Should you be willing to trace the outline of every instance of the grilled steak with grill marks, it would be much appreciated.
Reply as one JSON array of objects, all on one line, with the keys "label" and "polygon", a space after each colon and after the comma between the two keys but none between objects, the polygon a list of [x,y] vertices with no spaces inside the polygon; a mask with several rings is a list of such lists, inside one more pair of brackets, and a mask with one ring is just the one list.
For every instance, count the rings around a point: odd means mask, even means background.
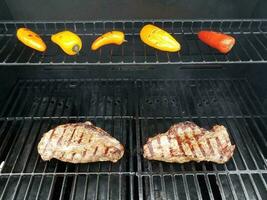
[{"label": "grilled steak with grill marks", "polygon": [[83,163],[103,161],[109,161],[116,162],[123,156],[124,152],[124,148],[119,141],[112,137],[106,132],[100,128],[95,126],[91,122],[87,122],[83,123],[72,123],[68,124],[60,125],[44,134],[41,140],[38,145],[38,151],[42,159],[46,161],[55,158],[62,161],[66,162],[75,163]]},{"label": "grilled steak with grill marks", "polygon": [[159,134],[154,137],[148,139],[147,143],[143,147],[144,152],[143,156],[147,159],[152,160],[159,160],[159,161],[183,163],[191,161],[209,161],[217,163],[225,163],[232,157],[235,147],[236,146],[231,144],[228,133],[225,127],[221,125],[215,125],[210,131],[201,128],[192,122],[186,121],[171,126],[169,130],[165,133]]}]

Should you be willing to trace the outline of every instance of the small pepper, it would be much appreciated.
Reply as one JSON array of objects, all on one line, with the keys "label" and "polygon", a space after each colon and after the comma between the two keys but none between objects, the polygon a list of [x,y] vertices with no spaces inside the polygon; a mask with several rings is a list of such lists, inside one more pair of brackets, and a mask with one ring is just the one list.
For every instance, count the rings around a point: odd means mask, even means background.
[{"label": "small pepper", "polygon": [[235,43],[235,38],[233,38],[233,37],[219,32],[209,31],[200,31],[198,34],[198,38],[203,42],[211,47],[215,48],[216,49],[220,52],[223,53],[227,53],[231,50]]},{"label": "small pepper", "polygon": [[44,52],[46,49],[46,45],[40,36],[34,32],[27,28],[19,28],[17,31],[17,35],[16,33],[18,40],[19,40],[24,44],[27,46],[39,51]]},{"label": "small pepper", "polygon": [[164,51],[172,52],[176,52],[180,50],[181,48],[180,44],[168,33],[165,31],[151,24],[147,24],[149,25],[146,25],[141,29],[140,34],[141,40],[146,44],[157,49]]},{"label": "small pepper", "polygon": [[96,50],[101,47],[105,45],[112,44],[120,45],[124,42],[126,42],[124,33],[119,31],[112,31],[104,34],[99,37],[92,43],[91,48],[92,50]]},{"label": "small pepper", "polygon": [[63,31],[52,35],[51,38],[51,39],[55,44],[59,45],[64,52],[69,55],[75,55],[81,50],[82,46],[82,42],[79,36],[76,34],[72,32],[68,31]]}]

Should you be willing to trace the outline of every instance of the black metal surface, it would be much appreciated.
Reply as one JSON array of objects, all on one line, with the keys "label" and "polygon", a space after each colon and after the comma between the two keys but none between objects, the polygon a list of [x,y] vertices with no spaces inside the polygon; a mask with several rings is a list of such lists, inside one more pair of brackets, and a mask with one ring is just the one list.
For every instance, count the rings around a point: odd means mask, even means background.
[{"label": "black metal surface", "polygon": [[70,0],[42,1],[37,2],[33,0],[0,0],[7,3],[6,9],[11,12],[9,16],[5,17],[9,19],[12,17],[16,20],[67,20],[65,19],[74,20],[92,20],[115,19],[153,19],[159,17],[163,19],[168,18],[176,19],[193,18],[207,18],[211,19],[218,18],[241,18],[262,17],[266,17],[265,11],[257,9],[262,6],[264,7],[264,0],[256,0],[252,1],[248,0],[238,1],[224,0],[226,1],[214,0],[192,0],[189,7],[187,0],[181,0],[177,1],[173,0],[153,0],[152,2],[147,0],[137,0],[133,1],[117,0],[111,2],[107,0],[90,1],[84,0],[77,0],[74,2]]},{"label": "black metal surface", "polygon": [[[68,65],[72,64],[77,65],[92,64],[96,65],[153,64],[209,64],[242,63],[267,63],[267,51],[266,20],[215,20],[211,21],[191,20],[178,21],[170,20],[155,20],[153,21],[131,21],[81,22],[28,22],[4,22],[0,23],[0,65]],[[182,45],[182,50],[177,53],[167,53],[156,50],[143,44],[139,36],[140,29],[147,23],[153,23],[173,34]],[[197,32],[204,29],[219,31],[227,33],[232,35],[236,38],[237,42],[232,51],[225,55],[222,54],[202,43],[197,37]],[[78,33],[81,37],[84,45],[78,56],[68,56],[56,45],[51,42],[50,38],[53,33],[67,29]],[[46,52],[40,53],[29,48],[20,43],[16,37],[16,29],[20,27],[28,27],[40,34],[46,43],[48,47]],[[104,47],[97,51],[90,51],[91,44],[96,37],[106,32],[115,29],[125,32],[127,42],[120,46],[113,45]]]},{"label": "black metal surface", "polygon": [[103,80],[79,79],[66,80],[62,79],[63,80],[24,80],[18,81],[14,88],[13,88],[6,101],[6,105],[2,108],[1,116],[6,117],[34,116],[38,117],[67,116],[65,117],[74,116],[92,116],[96,117],[100,116],[121,117],[121,116],[131,118],[133,111],[132,91],[134,87],[134,81],[119,80],[115,81]]},{"label": "black metal surface", "polygon": [[[0,199],[19,199],[23,198],[44,199],[110,199],[145,199],[266,199],[267,165],[266,160],[267,144],[266,131],[266,114],[257,96],[246,78],[234,79],[223,79],[152,80],[92,79],[53,79],[31,80],[18,80],[7,97],[1,111],[0,124],[0,161],[1,165],[0,182]],[[209,128],[216,123],[225,125],[229,131],[231,140],[237,146],[233,157],[228,163],[221,165],[205,162],[201,163],[173,164],[145,160],[142,156],[142,146],[148,137],[167,130],[172,123],[187,120],[193,121],[202,127]],[[126,151],[124,156],[118,163],[114,164],[108,162],[76,165],[68,164],[55,160],[48,162],[41,161],[36,149],[39,141],[43,133],[58,124],[89,120],[110,133],[124,144]]]},{"label": "black metal surface", "polygon": [[264,115],[265,113],[256,96],[254,95],[252,90],[248,89],[250,85],[246,79],[188,79],[176,81],[164,81],[166,80],[156,81],[150,80],[137,82],[137,86],[139,93],[140,117],[182,117],[192,118],[205,117],[248,117]]}]

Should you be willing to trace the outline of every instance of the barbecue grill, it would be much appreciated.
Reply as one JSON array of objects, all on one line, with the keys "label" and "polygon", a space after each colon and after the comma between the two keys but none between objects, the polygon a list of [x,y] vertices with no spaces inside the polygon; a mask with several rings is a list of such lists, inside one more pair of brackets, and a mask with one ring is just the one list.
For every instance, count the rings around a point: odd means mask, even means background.
[{"label": "barbecue grill", "polygon": [[[101,3],[108,3],[103,0],[94,3],[79,1],[70,17],[67,10],[73,3],[66,1],[62,9],[54,8],[51,2],[40,2],[41,11],[36,9],[37,4],[29,0],[15,3],[2,1],[0,5],[0,75],[0,106],[0,199],[140,199],[149,200],[172,199],[267,199],[267,86],[266,82],[267,46],[267,21],[263,10],[265,2],[259,0],[256,4],[248,0],[245,11],[237,12],[241,3],[232,3],[230,8],[222,7],[226,14],[212,12],[216,7],[216,1],[204,9],[206,13],[199,11],[199,5],[195,2],[192,7],[192,14],[182,10],[187,7],[179,1],[152,1],[153,6],[147,11],[149,4],[141,1],[124,3],[118,7],[118,1],[109,7],[104,6],[102,14],[98,9]],[[183,121],[192,121],[200,126],[208,129],[216,124],[222,124],[228,129],[232,143],[236,145],[233,158],[224,164],[216,164],[208,162],[177,164],[146,160],[142,155],[142,148],[148,137],[167,131],[172,124]],[[116,163],[104,162],[84,164],[75,164],[65,163],[54,159],[48,162],[42,161],[36,149],[43,133],[58,125],[70,122],[84,122],[88,120],[107,131],[124,145],[125,153],[122,159]],[[182,50],[177,53],[166,53],[149,47],[142,42],[139,35],[140,29],[150,22],[172,34],[181,44]],[[196,37],[199,30],[212,30],[227,33],[236,38],[236,46],[227,54],[222,54],[204,44]],[[83,42],[83,48],[77,56],[68,56],[50,40],[51,34],[67,29],[78,34]],[[21,27],[27,27],[41,35],[47,45],[47,51],[41,53],[27,47],[16,39],[16,30]],[[97,51],[90,51],[90,45],[97,36],[112,30],[119,30],[125,33],[127,42],[120,46],[106,46]],[[83,10],[85,5],[89,6],[87,11]],[[145,5],[139,10],[138,4]]]}]

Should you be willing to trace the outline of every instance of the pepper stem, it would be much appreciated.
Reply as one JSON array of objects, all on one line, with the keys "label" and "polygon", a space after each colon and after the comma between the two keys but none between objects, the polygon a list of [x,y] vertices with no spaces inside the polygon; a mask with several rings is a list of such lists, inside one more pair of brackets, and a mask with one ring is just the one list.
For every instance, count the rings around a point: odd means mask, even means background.
[{"label": "pepper stem", "polygon": [[79,51],[79,44],[78,46],[77,44],[73,46],[72,49],[73,52],[78,53]]}]

